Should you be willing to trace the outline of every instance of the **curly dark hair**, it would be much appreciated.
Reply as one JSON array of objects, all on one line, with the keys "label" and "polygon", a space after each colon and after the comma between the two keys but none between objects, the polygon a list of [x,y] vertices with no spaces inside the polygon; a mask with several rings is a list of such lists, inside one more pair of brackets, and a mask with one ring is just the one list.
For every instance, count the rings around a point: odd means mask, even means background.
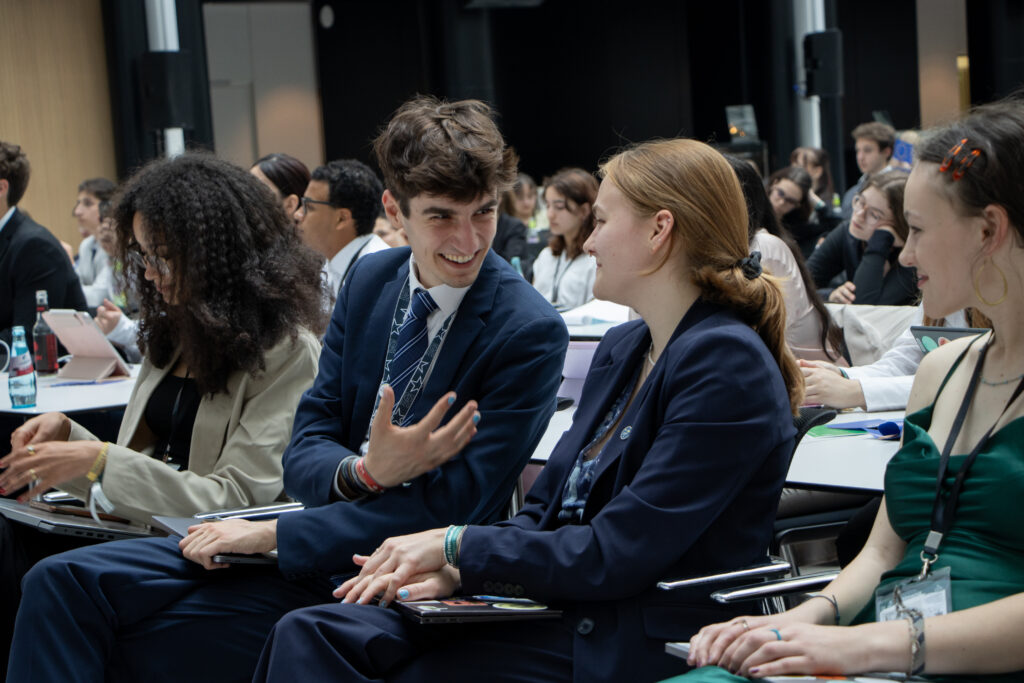
[{"label": "curly dark hair", "polygon": [[[320,257],[302,245],[296,228],[269,189],[245,170],[207,154],[188,154],[174,159],[151,162],[129,180],[117,198],[114,216],[118,241],[118,259],[126,264],[122,278],[138,292],[140,304],[139,348],[156,367],[166,367],[179,347],[201,393],[225,392],[229,375],[239,369],[254,373],[264,368],[264,353],[289,334],[294,340],[301,326],[321,335],[326,326]],[[132,228],[138,215],[151,249],[170,264],[177,303],[169,305],[144,275],[146,267]]]},{"label": "curly dark hair", "polygon": [[329,190],[328,200],[332,207],[347,209],[351,212],[357,235],[366,235],[372,232],[377,218],[382,215],[383,209],[381,200],[384,188],[378,177],[366,164],[354,159],[334,160],[313,170],[311,180],[327,183]]}]

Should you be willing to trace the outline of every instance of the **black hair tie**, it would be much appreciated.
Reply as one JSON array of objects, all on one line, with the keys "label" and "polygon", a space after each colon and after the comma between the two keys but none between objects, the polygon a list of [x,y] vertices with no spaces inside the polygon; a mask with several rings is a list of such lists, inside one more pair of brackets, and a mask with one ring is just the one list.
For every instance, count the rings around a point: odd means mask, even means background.
[{"label": "black hair tie", "polygon": [[763,270],[761,263],[761,253],[758,251],[752,251],[750,255],[742,259],[736,264],[742,271],[747,280],[751,280],[756,278],[762,274]]}]

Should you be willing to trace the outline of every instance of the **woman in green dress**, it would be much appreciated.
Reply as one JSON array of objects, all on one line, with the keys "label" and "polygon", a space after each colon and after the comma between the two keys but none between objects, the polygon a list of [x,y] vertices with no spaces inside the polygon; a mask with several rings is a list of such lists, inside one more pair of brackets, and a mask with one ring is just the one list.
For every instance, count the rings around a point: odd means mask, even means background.
[{"label": "woman in green dress", "polygon": [[741,618],[704,627],[691,641],[690,666],[700,667],[677,681],[731,681],[787,674],[834,674],[900,670],[941,681],[1018,681],[1024,678],[1024,534],[1018,507],[1024,492],[1024,248],[1024,101],[1020,98],[979,107],[962,121],[931,133],[921,145],[917,163],[906,185],[905,207],[911,233],[899,261],[916,269],[926,315],[938,318],[971,305],[992,319],[992,331],[979,337],[958,340],[929,353],[921,364],[907,408],[903,446],[888,466],[885,481],[886,498],[864,550],[822,593],[783,614]]}]

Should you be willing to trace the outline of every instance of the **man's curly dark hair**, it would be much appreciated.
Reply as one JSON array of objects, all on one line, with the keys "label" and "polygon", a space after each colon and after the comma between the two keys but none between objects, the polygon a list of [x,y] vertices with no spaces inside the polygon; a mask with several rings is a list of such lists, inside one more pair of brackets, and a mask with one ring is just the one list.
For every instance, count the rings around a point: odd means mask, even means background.
[{"label": "man's curly dark hair", "polygon": [[381,198],[384,190],[382,183],[373,171],[366,164],[354,159],[334,160],[323,166],[318,167],[312,172],[311,180],[327,183],[329,190],[328,200],[333,207],[347,209],[351,212],[357,235],[366,235],[373,231],[376,219],[383,214]]},{"label": "man's curly dark hair", "polygon": [[[125,264],[123,279],[138,292],[140,304],[139,348],[156,367],[166,367],[178,347],[201,393],[225,392],[229,375],[238,369],[253,373],[264,369],[264,353],[289,334],[294,340],[301,326],[321,335],[326,326],[320,257],[302,244],[294,224],[271,191],[247,171],[207,154],[190,154],[150,163],[129,180],[116,199],[115,220],[120,261]],[[170,306],[144,275],[146,269],[132,230],[137,215],[151,249],[170,264],[176,303]]]}]

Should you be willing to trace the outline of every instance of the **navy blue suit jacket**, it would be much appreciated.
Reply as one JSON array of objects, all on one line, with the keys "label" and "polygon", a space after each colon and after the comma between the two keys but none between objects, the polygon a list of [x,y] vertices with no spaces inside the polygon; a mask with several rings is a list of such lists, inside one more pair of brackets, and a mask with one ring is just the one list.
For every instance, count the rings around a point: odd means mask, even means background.
[{"label": "navy blue suit jacket", "polygon": [[278,523],[279,564],[286,575],[353,572],[352,553],[370,553],[387,537],[458,523],[487,523],[501,519],[515,482],[543,433],[553,412],[569,335],[562,320],[547,301],[497,255],[489,251],[477,279],[463,299],[424,388],[412,409],[417,422],[443,394],[453,389],[458,396],[447,416],[455,415],[468,400],[477,400],[481,417],[477,433],[463,451],[448,463],[384,494],[352,502],[332,501],[332,487],[340,460],[357,451],[366,433],[382,374],[395,306],[409,271],[409,250],[401,247],[360,258],[341,291],[324,342],[318,377],[299,403],[290,444],[283,456],[285,489],[290,495],[306,504],[309,509],[283,516]]},{"label": "navy blue suit jacket", "polygon": [[31,347],[32,330],[36,317],[35,295],[37,290],[44,289],[48,291],[48,301],[51,308],[68,308],[82,311],[86,310],[86,303],[79,279],[67,255],[54,235],[17,208],[8,222],[0,232],[0,339],[11,342],[12,326],[19,325],[24,327]]},{"label": "navy blue suit jacket", "polygon": [[468,527],[461,542],[460,565],[463,593],[517,593],[562,605],[576,629],[574,655],[575,680],[654,680],[682,670],[682,662],[663,653],[665,640],[685,640],[702,625],[731,616],[732,612],[709,601],[705,592],[684,595],[655,590],[658,579],[696,576],[755,563],[764,558],[793,444],[794,431],[787,393],[777,364],[757,334],[726,309],[699,301],[685,314],[668,346],[604,448],[580,525],[564,525],[558,520],[563,488],[579,453],[644,358],[650,343],[649,329],[639,320],[609,330],[596,352],[572,426],[562,437],[528,496],[526,506],[514,519],[488,527]]}]

